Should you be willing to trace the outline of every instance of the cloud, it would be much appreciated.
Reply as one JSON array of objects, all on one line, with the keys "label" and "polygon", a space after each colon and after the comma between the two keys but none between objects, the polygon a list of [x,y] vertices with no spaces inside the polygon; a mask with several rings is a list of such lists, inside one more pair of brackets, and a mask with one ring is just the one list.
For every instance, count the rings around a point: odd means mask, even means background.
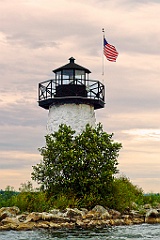
[{"label": "cloud", "polygon": [[[31,166],[30,168],[18,170],[18,171],[13,169],[5,171],[4,170],[0,170],[0,175],[1,189],[3,189],[3,190],[8,186],[14,187],[14,189],[18,191],[21,184],[22,183],[26,183],[27,181],[31,181],[31,170],[32,172]],[[34,183],[36,182],[32,182],[34,187],[36,187],[38,186]]]},{"label": "cloud", "polygon": [[140,142],[141,138],[146,140],[147,142],[148,140],[155,141],[160,141],[160,129],[131,129],[133,130],[125,131],[123,132],[125,133],[133,136],[139,140]]},{"label": "cloud", "polygon": [[[36,152],[38,148],[44,146],[44,137],[46,134],[45,125],[43,128],[42,126],[40,127],[33,126],[33,127],[11,125],[9,126],[5,125],[1,127],[0,128],[1,133],[0,144],[0,150],[3,151],[26,151],[31,153]],[[1,158],[0,161],[3,161],[3,158]]]},{"label": "cloud", "polygon": [[11,151],[9,152],[5,151],[1,151],[1,157],[5,160],[2,162],[0,162],[0,169],[11,170],[11,169],[15,170],[19,170],[20,172],[21,168],[23,170],[25,168],[31,168],[29,167],[38,162],[36,161],[39,160],[41,158],[37,152],[37,154],[33,153],[29,153],[21,151],[22,152],[16,151]]}]

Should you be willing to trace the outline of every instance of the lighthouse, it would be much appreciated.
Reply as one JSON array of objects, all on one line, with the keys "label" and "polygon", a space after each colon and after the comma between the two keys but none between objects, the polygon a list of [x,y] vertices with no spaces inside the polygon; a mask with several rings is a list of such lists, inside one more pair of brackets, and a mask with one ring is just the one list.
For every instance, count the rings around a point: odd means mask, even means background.
[{"label": "lighthouse", "polygon": [[52,71],[55,75],[54,79],[52,79],[39,83],[38,90],[38,102],[39,106],[47,110],[49,110],[48,114],[47,129],[47,133],[50,134],[58,130],[60,124],[65,124],[72,127],[72,129],[76,131],[76,135],[80,133],[85,129],[86,124],[89,124],[94,127],[96,123],[95,110],[99,109],[104,108],[105,102],[105,90],[104,86],[100,81],[96,80],[90,80],[89,78],[90,70],[75,63],[75,60],[72,56],[67,64]]}]

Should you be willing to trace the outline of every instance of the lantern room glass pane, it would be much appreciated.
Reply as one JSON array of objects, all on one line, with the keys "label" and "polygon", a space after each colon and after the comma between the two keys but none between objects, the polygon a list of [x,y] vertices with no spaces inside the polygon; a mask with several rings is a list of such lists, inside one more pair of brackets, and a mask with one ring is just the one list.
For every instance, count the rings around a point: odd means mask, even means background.
[{"label": "lantern room glass pane", "polygon": [[64,80],[71,79],[71,80],[74,79],[74,74],[73,69],[68,69],[70,70],[63,70],[63,78]]},{"label": "lantern room glass pane", "polygon": [[56,71],[55,77],[56,81],[56,85],[62,84],[61,83],[62,76],[61,71],[57,72]]},{"label": "lantern room glass pane", "polygon": [[55,76],[57,80],[60,80],[61,78],[61,71],[57,72],[56,72]]},{"label": "lantern room glass pane", "polygon": [[85,76],[85,71],[83,70],[75,70],[75,79],[79,79],[82,80],[86,79]]}]

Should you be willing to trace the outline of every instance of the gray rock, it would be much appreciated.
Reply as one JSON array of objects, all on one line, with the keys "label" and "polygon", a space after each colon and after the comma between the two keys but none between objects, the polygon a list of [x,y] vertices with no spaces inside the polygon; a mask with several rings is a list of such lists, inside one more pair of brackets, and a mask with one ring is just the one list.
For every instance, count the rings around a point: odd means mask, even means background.
[{"label": "gray rock", "polygon": [[146,212],[146,217],[155,218],[160,217],[160,213],[155,209],[150,209],[150,210]]},{"label": "gray rock", "polygon": [[16,215],[20,212],[19,208],[14,206],[15,207],[2,207],[0,210],[0,220],[2,220],[6,218],[7,217],[16,217]]}]

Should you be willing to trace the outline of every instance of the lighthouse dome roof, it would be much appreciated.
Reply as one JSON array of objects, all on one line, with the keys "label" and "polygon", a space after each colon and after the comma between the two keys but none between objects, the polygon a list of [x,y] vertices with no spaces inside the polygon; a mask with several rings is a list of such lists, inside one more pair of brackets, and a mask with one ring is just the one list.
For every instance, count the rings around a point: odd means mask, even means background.
[{"label": "lighthouse dome roof", "polygon": [[55,73],[60,71],[64,70],[68,69],[66,70],[73,69],[78,70],[82,70],[86,73],[91,73],[91,71],[90,70],[79,65],[74,62],[76,60],[72,57],[70,58],[69,59],[70,62],[67,64],[52,71]]}]

